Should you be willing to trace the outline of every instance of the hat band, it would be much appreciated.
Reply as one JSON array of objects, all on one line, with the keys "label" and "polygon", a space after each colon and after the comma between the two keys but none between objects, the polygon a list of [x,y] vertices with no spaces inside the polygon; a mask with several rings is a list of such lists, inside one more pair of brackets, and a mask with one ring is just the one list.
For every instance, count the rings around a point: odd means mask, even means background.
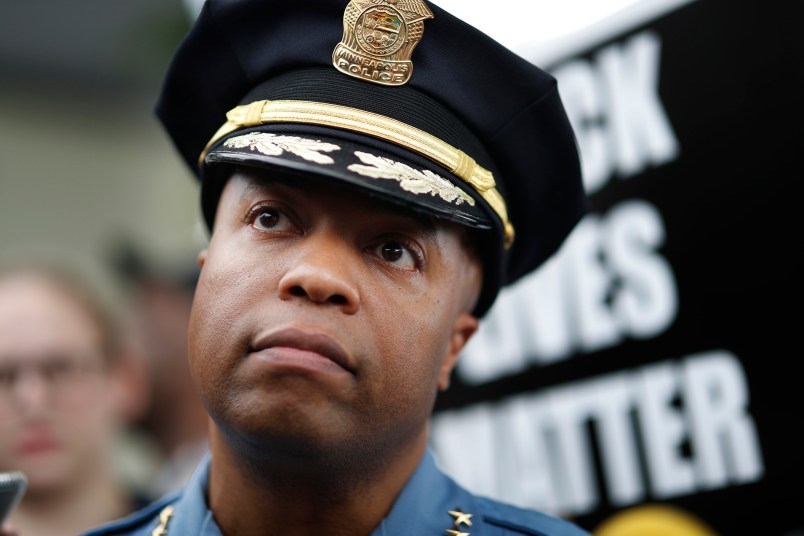
[{"label": "hat band", "polygon": [[506,203],[497,190],[493,175],[465,153],[429,133],[391,118],[355,108],[319,102],[288,100],[260,100],[247,105],[238,106],[227,113],[227,122],[214,135],[203,151],[199,159],[200,167],[208,151],[218,140],[237,130],[271,123],[297,123],[331,127],[367,135],[394,143],[419,154],[442,166],[471,186],[483,198],[499,217],[505,231],[505,248],[510,247],[514,239],[514,229],[508,218]]}]

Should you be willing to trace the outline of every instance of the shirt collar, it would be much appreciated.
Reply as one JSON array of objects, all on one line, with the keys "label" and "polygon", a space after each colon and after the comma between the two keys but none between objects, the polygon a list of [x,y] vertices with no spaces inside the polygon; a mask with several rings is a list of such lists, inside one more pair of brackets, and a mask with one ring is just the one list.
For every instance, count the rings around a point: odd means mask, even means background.
[{"label": "shirt collar", "polygon": [[[432,453],[427,449],[417,468],[401,492],[388,515],[372,533],[371,536],[392,536],[402,534],[444,534],[446,529],[453,528],[453,518],[448,512],[458,510],[470,513],[474,508],[474,498],[458,486],[437,467]],[[174,505],[175,513],[170,525],[170,533],[179,534],[192,534],[202,536],[223,536],[206,502],[211,456],[208,452],[204,457],[188,482],[184,492]],[[473,536],[480,536],[476,527],[472,532]]]},{"label": "shirt collar", "polygon": [[[460,510],[464,512],[474,512],[474,498],[438,469],[431,451],[426,450],[422,460],[395,502],[390,513],[372,533],[371,536],[393,536],[401,534],[445,534],[446,529],[454,529],[454,519],[448,512]],[[481,536],[476,527],[472,531],[472,536]]]},{"label": "shirt collar", "polygon": [[185,491],[174,506],[174,515],[169,527],[169,534],[191,534],[201,536],[223,536],[215,521],[212,513],[207,506],[206,498],[208,486],[211,456],[208,452],[201,461],[185,487]]}]

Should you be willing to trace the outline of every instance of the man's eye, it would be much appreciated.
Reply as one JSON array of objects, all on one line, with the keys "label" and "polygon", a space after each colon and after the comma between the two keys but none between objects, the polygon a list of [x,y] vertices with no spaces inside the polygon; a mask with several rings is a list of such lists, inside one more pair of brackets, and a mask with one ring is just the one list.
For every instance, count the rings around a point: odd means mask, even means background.
[{"label": "man's eye", "polygon": [[42,364],[41,371],[43,376],[50,381],[55,383],[67,381],[78,374],[80,367],[78,364],[63,358],[57,358]]},{"label": "man's eye", "polygon": [[419,258],[410,248],[398,241],[387,241],[376,246],[375,254],[385,261],[398,267],[407,270],[414,270],[418,268],[419,264]]},{"label": "man's eye", "polygon": [[250,219],[253,226],[259,230],[274,230],[282,224],[282,220],[284,217],[280,210],[273,207],[265,206],[260,206],[253,208],[250,212]]},{"label": "man's eye", "polygon": [[17,368],[9,366],[10,367],[0,367],[0,388],[9,388],[13,386],[16,381],[18,374]]}]

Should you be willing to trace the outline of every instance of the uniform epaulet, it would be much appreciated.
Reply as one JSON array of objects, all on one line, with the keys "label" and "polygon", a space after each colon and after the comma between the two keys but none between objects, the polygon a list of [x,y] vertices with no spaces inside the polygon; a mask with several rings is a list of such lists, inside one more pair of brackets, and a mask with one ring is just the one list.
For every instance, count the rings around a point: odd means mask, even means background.
[{"label": "uniform epaulet", "polygon": [[181,496],[181,491],[168,495],[152,503],[122,519],[110,522],[93,529],[83,534],[83,536],[112,536],[130,533],[152,522],[166,506],[176,501]]},{"label": "uniform epaulet", "polygon": [[482,518],[485,523],[501,528],[513,534],[518,534],[530,536],[589,536],[588,533],[567,519],[551,515],[538,511],[530,510],[480,497],[479,501],[483,507],[484,514]]}]

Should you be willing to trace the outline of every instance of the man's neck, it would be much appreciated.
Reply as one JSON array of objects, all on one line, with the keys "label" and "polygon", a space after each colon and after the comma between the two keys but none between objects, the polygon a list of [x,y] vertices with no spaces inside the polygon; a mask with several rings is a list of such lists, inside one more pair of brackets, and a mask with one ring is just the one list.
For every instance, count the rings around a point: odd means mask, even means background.
[{"label": "man's neck", "polygon": [[354,464],[321,462],[320,457],[306,464],[262,463],[258,466],[239,457],[219,435],[213,434],[211,445],[213,456],[208,493],[208,503],[223,534],[236,534],[246,536],[272,534],[287,536],[368,536],[390,511],[399,494],[419,464],[425,448],[424,436],[412,447],[398,451],[379,464],[371,466],[356,459]]}]

